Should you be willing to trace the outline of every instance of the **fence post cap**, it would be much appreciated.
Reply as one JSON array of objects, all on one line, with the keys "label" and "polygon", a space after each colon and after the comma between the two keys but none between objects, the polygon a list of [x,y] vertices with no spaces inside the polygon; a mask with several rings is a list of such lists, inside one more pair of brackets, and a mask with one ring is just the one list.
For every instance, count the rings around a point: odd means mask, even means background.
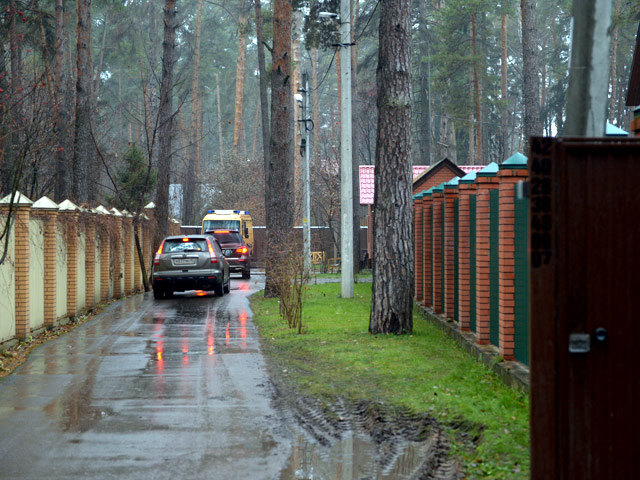
[{"label": "fence post cap", "polygon": [[32,209],[43,210],[51,210],[51,211],[59,209],[59,205],[47,197],[45,195],[32,204]]},{"label": "fence post cap", "polygon": [[0,205],[9,205],[13,199],[13,204],[19,206],[29,206],[33,204],[31,200],[24,195],[18,191],[16,191],[15,194],[9,194],[0,201]]},{"label": "fence post cap", "polygon": [[80,208],[72,202],[69,199],[65,200],[59,204],[59,209],[60,211],[69,212],[79,212]]},{"label": "fence post cap", "polygon": [[500,170],[507,169],[527,169],[527,157],[520,152],[516,152],[516,153],[503,162],[500,166]]}]

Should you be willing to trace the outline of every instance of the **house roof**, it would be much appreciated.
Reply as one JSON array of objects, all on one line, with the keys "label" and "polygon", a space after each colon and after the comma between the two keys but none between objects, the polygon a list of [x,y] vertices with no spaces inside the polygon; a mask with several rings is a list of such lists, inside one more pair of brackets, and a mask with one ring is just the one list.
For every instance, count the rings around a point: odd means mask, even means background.
[{"label": "house roof", "polygon": [[[373,205],[374,201],[374,173],[375,167],[372,165],[359,165],[359,172],[360,198],[360,205]],[[431,166],[413,166],[413,179],[414,183],[419,179],[424,178],[428,173],[433,174],[444,165],[445,160],[456,168],[461,171],[458,175],[452,174],[451,178],[458,176],[462,177],[464,174],[481,170],[484,166],[479,165],[463,166],[458,166],[446,159],[430,167]]]}]

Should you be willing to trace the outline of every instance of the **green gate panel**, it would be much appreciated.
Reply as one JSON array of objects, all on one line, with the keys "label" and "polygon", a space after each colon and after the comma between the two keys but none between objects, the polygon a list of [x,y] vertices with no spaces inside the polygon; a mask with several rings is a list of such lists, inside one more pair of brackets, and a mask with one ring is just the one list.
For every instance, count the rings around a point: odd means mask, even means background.
[{"label": "green gate panel", "polygon": [[515,286],[515,299],[514,340],[515,346],[514,353],[515,359],[526,365],[529,365],[529,268],[527,244],[529,227],[528,215],[529,203],[528,198],[518,199],[516,194],[514,202],[515,250],[514,280]]},{"label": "green gate panel", "polygon": [[459,268],[458,263],[459,257],[458,253],[459,237],[459,199],[455,198],[454,201],[454,268],[454,321],[459,322]]},{"label": "green gate panel", "polygon": [[469,201],[469,257],[470,279],[469,283],[470,297],[469,313],[470,317],[470,330],[475,333],[476,329],[476,195],[469,195]]},{"label": "green gate panel", "polygon": [[499,347],[499,261],[498,257],[499,235],[499,193],[498,189],[490,190],[490,243],[489,247],[490,251],[490,287],[489,291],[490,297],[490,343]]}]

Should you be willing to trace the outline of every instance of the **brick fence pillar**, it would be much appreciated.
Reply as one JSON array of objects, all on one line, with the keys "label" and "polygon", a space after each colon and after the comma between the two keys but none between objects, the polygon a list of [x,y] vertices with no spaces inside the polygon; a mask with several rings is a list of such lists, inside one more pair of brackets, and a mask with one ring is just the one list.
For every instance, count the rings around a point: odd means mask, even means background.
[{"label": "brick fence pillar", "polygon": [[109,298],[110,278],[111,243],[110,232],[110,225],[111,223],[110,212],[103,207],[100,206],[95,209],[98,214],[96,219],[97,223],[100,227],[98,231],[100,240],[99,244],[100,258],[100,299],[104,302]]},{"label": "brick fence pillar", "polygon": [[123,221],[124,247],[124,266],[125,270],[124,277],[124,282],[125,294],[130,294],[134,291],[133,280],[133,262],[134,258],[133,245],[133,235],[132,216],[126,212]]},{"label": "brick fence pillar", "polygon": [[443,231],[444,182],[432,190],[432,215],[433,221],[432,246],[433,286],[433,309],[436,314],[442,313],[444,304],[443,297],[444,292],[443,287],[443,282],[444,278],[443,273],[444,264],[443,251]]},{"label": "brick fence pillar", "polygon": [[[32,201],[17,191],[13,198],[14,232],[14,266],[15,288],[14,296],[15,306],[15,334],[18,339],[28,338],[31,329],[30,322],[29,282],[30,240],[29,226]],[[3,198],[0,202],[3,214],[8,215],[12,194]]]},{"label": "brick fence pillar", "polygon": [[112,221],[114,232],[114,236],[112,240],[112,246],[114,257],[114,273],[113,278],[114,286],[113,295],[116,299],[122,297],[122,254],[123,250],[122,245],[123,237],[122,239],[123,227],[123,216],[115,207],[112,211],[113,216]]},{"label": "brick fence pillar", "polygon": [[463,331],[470,331],[470,322],[471,294],[475,295],[475,291],[471,292],[471,266],[470,264],[471,254],[470,250],[471,246],[470,235],[471,237],[470,213],[470,197],[475,194],[476,185],[475,184],[476,172],[471,172],[463,177],[459,182],[459,241],[458,245],[459,257],[459,279],[458,312],[460,329]]},{"label": "brick fence pillar", "polygon": [[423,302],[423,250],[422,246],[423,240],[423,222],[422,199],[422,193],[413,196],[413,216],[414,226],[413,230],[414,244],[414,252],[415,292],[415,298],[418,303]]},{"label": "brick fence pillar", "polygon": [[45,328],[53,327],[57,318],[57,311],[56,307],[57,301],[57,250],[58,210],[59,206],[47,197],[43,197],[35,202],[32,207],[32,215],[36,215],[43,220],[44,234],[44,270],[43,274],[44,294],[44,324]]},{"label": "brick fence pillar", "polygon": [[455,305],[457,284],[456,269],[455,233],[456,220],[455,207],[456,200],[460,197],[458,187],[459,177],[456,177],[444,185],[444,212],[443,225],[445,237],[444,248],[444,260],[445,264],[444,273],[444,314],[445,318],[458,321],[455,314]]},{"label": "brick fence pillar", "polygon": [[67,317],[74,319],[77,315],[78,279],[78,230],[79,208],[69,200],[65,200],[60,205],[60,214],[64,217],[63,225],[67,255]]},{"label": "brick fence pillar", "polygon": [[[137,237],[139,242],[143,242],[141,222],[139,218],[136,218],[133,223],[134,235],[132,241],[133,241],[134,257],[134,290],[139,291],[142,286],[142,273],[139,255],[138,253],[135,234],[137,233]],[[140,243],[141,249],[142,247],[142,243]]]},{"label": "brick fence pillar", "polygon": [[423,297],[425,306],[430,307],[433,305],[433,276],[432,239],[432,188],[424,192],[422,201],[423,203]]},{"label": "brick fence pillar", "polygon": [[143,233],[144,240],[143,251],[144,259],[146,270],[146,275],[147,279],[150,278],[152,265],[152,247],[154,239],[152,226],[156,223],[144,214]]},{"label": "brick fence pillar", "polygon": [[476,181],[477,187],[476,243],[476,342],[483,345],[490,343],[490,245],[490,191],[498,187],[497,178],[498,164],[492,163],[477,173]]},{"label": "brick fence pillar", "polygon": [[516,153],[502,164],[498,173],[500,214],[499,224],[499,351],[501,356],[506,360],[514,360],[515,342],[514,338],[515,330],[515,217],[515,186],[518,182],[526,179],[528,175],[527,164],[527,158],[520,153]]},{"label": "brick fence pillar", "polygon": [[96,258],[96,213],[90,210],[83,212],[85,235],[85,270],[86,292],[86,307],[90,312],[96,305],[95,296],[96,274],[95,276]]}]

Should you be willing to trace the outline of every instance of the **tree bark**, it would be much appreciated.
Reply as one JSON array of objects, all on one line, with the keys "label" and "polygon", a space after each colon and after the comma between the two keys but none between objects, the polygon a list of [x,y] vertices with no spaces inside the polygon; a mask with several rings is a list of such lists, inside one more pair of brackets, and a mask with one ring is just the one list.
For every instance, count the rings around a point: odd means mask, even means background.
[{"label": "tree bark", "polygon": [[248,19],[246,4],[246,0],[239,0],[238,29],[238,51],[236,69],[235,100],[234,128],[233,137],[233,153],[235,158],[239,158],[242,153],[241,149],[245,142],[243,109],[244,101],[244,91],[247,37]]},{"label": "tree bark", "polygon": [[[353,205],[352,209],[353,213],[353,258],[354,276],[360,272],[360,228],[359,161],[358,135],[352,135],[352,187]],[[351,95],[352,105],[355,106],[352,116],[352,133],[357,131],[355,123],[356,115],[354,114],[358,104],[357,96],[358,84],[358,48],[355,37],[355,27],[358,15],[359,4],[359,0],[354,0],[350,2],[351,10],[351,15],[350,42],[353,44],[351,48]]]},{"label": "tree bark", "polygon": [[427,27],[427,2],[418,0],[419,8],[419,26],[418,34],[419,42],[418,46],[419,56],[418,72],[419,78],[418,83],[418,104],[419,112],[417,116],[417,127],[418,137],[417,142],[419,146],[419,159],[416,160],[422,165],[431,165],[432,159],[431,124],[430,97],[429,59],[430,55],[430,33]]},{"label": "tree bark", "polygon": [[72,200],[77,203],[85,203],[89,201],[89,188],[88,181],[89,167],[95,153],[91,130],[92,116],[91,112],[92,80],[91,43],[91,0],[77,0],[77,26],[76,95],[75,130],[74,148],[72,165],[73,177]]},{"label": "tree bark", "polygon": [[521,0],[522,43],[523,47],[523,77],[524,81],[523,86],[524,90],[523,94],[524,100],[524,136],[525,143],[524,148],[525,152],[528,151],[528,143],[530,137],[540,135],[542,132],[539,115],[539,93],[538,64],[536,14],[536,7],[535,0]]},{"label": "tree bark", "polygon": [[220,87],[219,74],[217,73],[215,74],[216,80],[216,87],[217,109],[218,130],[219,144],[219,152],[220,158],[219,162],[221,166],[224,165],[224,149],[222,129],[222,120],[220,98]]},{"label": "tree bark", "polygon": [[510,154],[508,127],[508,102],[507,97],[508,93],[507,86],[507,56],[507,15],[503,12],[501,16],[501,98],[502,102],[501,109],[501,161],[504,161]]},{"label": "tree bark", "polygon": [[[619,34],[617,20],[616,21],[613,32],[611,67],[611,82],[609,112],[609,122],[613,124],[615,118],[616,89],[617,79],[617,60],[618,38]],[[621,6],[621,0],[617,0],[616,7],[616,19],[619,18]]]},{"label": "tree bark", "polygon": [[373,280],[372,293],[372,304],[369,328],[369,333],[411,333],[413,326],[412,317],[414,284],[413,263],[411,186],[412,182],[411,153],[411,29],[410,0],[388,0],[381,3],[379,35],[379,56],[377,72],[378,92],[377,96],[378,116],[375,175]]},{"label": "tree bark", "polygon": [[476,155],[475,153],[476,164],[484,165],[482,150],[483,143],[482,138],[482,131],[481,86],[479,75],[479,60],[477,48],[477,25],[475,12],[472,12],[471,17],[472,45],[472,49],[474,58],[473,63],[473,82],[474,90],[475,112],[475,135]]},{"label": "tree bark", "polygon": [[165,0],[164,13],[164,30],[161,85],[160,86],[160,101],[158,113],[159,118],[158,123],[159,150],[158,155],[158,180],[155,204],[155,215],[157,223],[154,242],[154,251],[167,234],[168,228],[168,196],[171,168],[173,124],[173,104],[172,100],[174,59],[176,20],[176,0]]},{"label": "tree bark", "polygon": [[188,168],[186,174],[183,178],[184,193],[183,197],[184,201],[184,215],[183,222],[189,225],[196,224],[194,205],[195,198],[199,197],[199,190],[197,181],[199,168],[199,150],[198,146],[201,133],[198,128],[198,122],[200,106],[199,93],[199,76],[200,54],[202,12],[203,0],[198,0],[195,34],[194,57],[193,66],[191,96],[191,103],[190,136],[188,152]]},{"label": "tree bark", "polygon": [[260,0],[255,0],[254,6],[256,18],[256,23],[258,58],[261,117],[263,152],[263,156],[266,174],[270,156],[270,133],[269,112],[268,89],[268,81],[265,63],[263,24]]},{"label": "tree bark", "polygon": [[317,133],[320,127],[319,112],[318,78],[318,70],[317,47],[312,47],[312,109],[313,129],[312,136],[313,134],[312,145],[312,149],[310,152],[312,160],[312,165],[318,165],[319,149],[317,143],[320,137]]},{"label": "tree bark", "polygon": [[68,159],[69,145],[65,133],[68,127],[68,111],[64,87],[66,83],[64,64],[65,33],[64,14],[64,0],[56,0],[55,12],[56,20],[56,35],[54,69],[54,84],[61,87],[54,89],[54,109],[53,130],[57,145],[55,156],[55,173],[54,200],[59,203],[70,196],[70,186],[68,180],[69,170]]},{"label": "tree bark", "polygon": [[274,297],[276,293],[275,281],[283,262],[279,262],[281,248],[277,243],[284,242],[291,233],[293,222],[294,199],[293,194],[293,103],[291,85],[291,26],[292,4],[291,0],[273,0],[273,27],[274,37],[271,79],[272,83],[270,159],[266,171],[266,221],[268,241],[267,248],[268,258],[272,260],[266,269],[265,297]]}]

